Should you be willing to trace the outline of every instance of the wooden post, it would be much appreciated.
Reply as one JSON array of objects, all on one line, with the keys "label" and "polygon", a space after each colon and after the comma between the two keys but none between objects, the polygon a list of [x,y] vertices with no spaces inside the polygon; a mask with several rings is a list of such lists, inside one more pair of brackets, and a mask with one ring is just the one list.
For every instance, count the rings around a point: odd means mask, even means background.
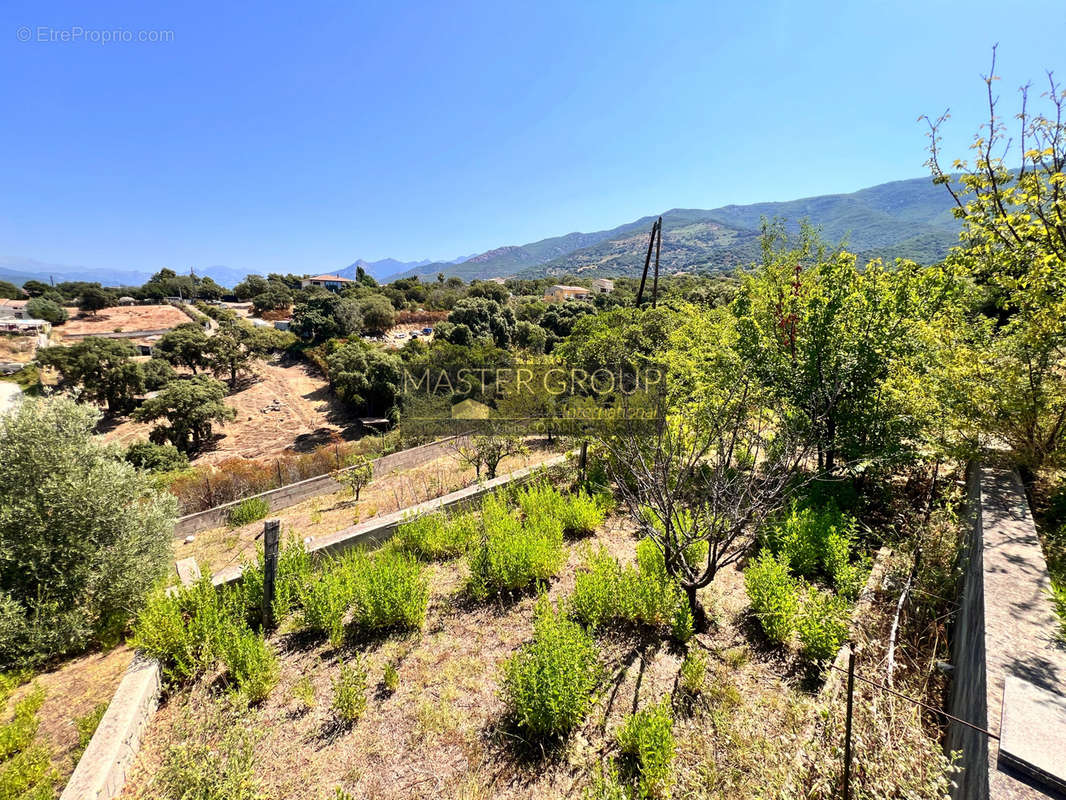
[{"label": "wooden post", "polygon": [[280,460],[276,459],[275,464],[276,464],[276,468],[278,483],[278,487],[284,486],[284,484],[280,462]]},{"label": "wooden post", "polygon": [[846,719],[845,731],[843,778],[843,800],[850,800],[851,747],[853,710],[854,675],[855,667],[855,652],[853,644],[849,646]]},{"label": "wooden post", "polygon": [[271,630],[274,626],[273,602],[276,594],[276,581],[280,535],[280,519],[272,519],[265,522],[263,531],[264,545],[264,568],[262,614],[262,622],[264,630]]},{"label": "wooden post", "polygon": [[581,482],[584,483],[586,476],[587,462],[588,440],[582,440],[579,458],[579,467],[581,478]]}]

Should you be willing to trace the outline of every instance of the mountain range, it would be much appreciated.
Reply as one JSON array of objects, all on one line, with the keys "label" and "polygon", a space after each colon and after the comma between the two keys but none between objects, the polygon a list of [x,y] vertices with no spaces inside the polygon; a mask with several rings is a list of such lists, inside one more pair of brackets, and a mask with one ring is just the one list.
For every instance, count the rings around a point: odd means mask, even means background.
[{"label": "mountain range", "polygon": [[[843,243],[862,258],[909,258],[924,264],[941,260],[957,239],[959,223],[952,214],[952,202],[948,191],[926,177],[885,183],[846,194],[824,195],[789,201],[724,206],[713,209],[672,209],[663,213],[663,231],[660,267],[664,273],[721,271],[754,262],[760,257],[759,236],[762,219],[782,218],[794,230],[804,218],[821,228],[823,239],[832,244]],[[558,276],[570,274],[592,277],[639,275],[643,265],[650,228],[656,216],[646,216],[613,228],[589,233],[574,232],[521,245],[509,245],[450,260],[400,261],[391,257],[374,261],[358,260],[331,273],[353,278],[360,267],[380,282],[408,276],[433,277],[440,273],[469,280],[477,278]],[[26,258],[0,257],[0,279],[20,284],[28,279],[85,280],[111,285],[140,285],[157,270],[87,268],[44,263]],[[195,270],[199,275],[208,276],[230,288],[245,277],[246,272],[220,265]]]},{"label": "mountain range", "polygon": [[[763,219],[782,218],[793,231],[804,218],[821,228],[822,237],[831,244],[843,243],[862,258],[909,258],[924,264],[941,260],[957,239],[960,224],[952,214],[953,201],[944,187],[934,185],[928,177],[884,183],[848,194],[824,195],[790,201],[725,206],[713,209],[672,209],[663,213],[663,231],[660,267],[664,273],[721,271],[756,261],[760,256],[759,236]],[[639,275],[646,253],[650,229],[655,217],[647,216],[608,230],[589,233],[573,233],[519,246],[500,247],[457,263],[431,263],[413,267],[389,277],[430,276],[440,272],[468,279],[516,276],[526,278],[571,274],[592,277]]]}]

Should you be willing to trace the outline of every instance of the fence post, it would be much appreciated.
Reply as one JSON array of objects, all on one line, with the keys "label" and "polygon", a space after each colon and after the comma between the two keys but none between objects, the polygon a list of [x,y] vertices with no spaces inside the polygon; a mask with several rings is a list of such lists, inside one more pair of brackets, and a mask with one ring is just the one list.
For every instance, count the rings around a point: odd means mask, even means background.
[{"label": "fence post", "polygon": [[276,580],[280,534],[280,519],[272,519],[265,522],[263,531],[264,543],[264,568],[262,614],[262,622],[264,630],[271,630],[274,626],[273,604],[276,592]]},{"label": "fence post", "polygon": [[853,698],[855,663],[855,652],[854,645],[849,643],[846,715],[845,728],[844,759],[843,772],[843,800],[850,800],[851,796],[850,787],[852,726],[853,714]]},{"label": "fence post", "polygon": [[588,443],[587,439],[582,441],[581,446],[579,460],[579,469],[581,477],[581,481],[584,482],[586,477]]},{"label": "fence post", "polygon": [[278,487],[284,486],[284,484],[280,462],[277,458],[275,461],[278,481]]}]

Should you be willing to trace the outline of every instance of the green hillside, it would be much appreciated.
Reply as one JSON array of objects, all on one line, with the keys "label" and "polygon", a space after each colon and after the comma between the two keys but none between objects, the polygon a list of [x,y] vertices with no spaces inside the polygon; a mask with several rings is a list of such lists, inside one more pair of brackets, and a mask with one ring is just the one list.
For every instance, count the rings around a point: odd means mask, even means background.
[{"label": "green hillside", "polygon": [[[779,217],[794,229],[804,217],[822,228],[823,238],[832,243],[842,242],[863,257],[910,258],[924,264],[939,261],[956,241],[958,225],[951,213],[952,204],[948,192],[925,177],[877,185],[848,194],[826,195],[789,201],[725,206],[711,210],[673,209],[664,213],[661,269],[666,272],[691,271],[697,272],[720,271],[751,263],[759,257],[758,236],[762,219]],[[605,231],[569,234],[523,245],[503,247],[483,253],[460,264],[432,263],[406,272],[402,275],[457,275],[465,279],[498,277],[579,274],[591,276],[635,275],[641,271],[653,215]]]}]

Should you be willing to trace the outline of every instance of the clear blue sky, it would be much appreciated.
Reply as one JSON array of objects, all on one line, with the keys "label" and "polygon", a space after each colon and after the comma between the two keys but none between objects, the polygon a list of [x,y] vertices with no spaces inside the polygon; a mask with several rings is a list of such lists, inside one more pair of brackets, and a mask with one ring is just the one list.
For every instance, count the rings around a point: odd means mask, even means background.
[{"label": "clear blue sky", "polygon": [[[572,231],[601,229],[673,207],[704,207],[840,192],[924,174],[925,136],[917,116],[953,108],[945,149],[961,156],[980,119],[991,44],[998,41],[1004,109],[1015,107],[1015,87],[1051,68],[1066,80],[1066,8],[1061,0],[1030,0],[1022,10],[1000,0],[807,2],[568,2],[284,3],[6,0],[0,9],[0,256],[23,256],[57,264],[146,269],[222,264],[241,269],[313,272],[338,268],[358,258],[448,258]],[[158,43],[36,41],[74,29],[172,31],[171,41]],[[30,29],[31,42],[18,41],[22,25]]]}]

